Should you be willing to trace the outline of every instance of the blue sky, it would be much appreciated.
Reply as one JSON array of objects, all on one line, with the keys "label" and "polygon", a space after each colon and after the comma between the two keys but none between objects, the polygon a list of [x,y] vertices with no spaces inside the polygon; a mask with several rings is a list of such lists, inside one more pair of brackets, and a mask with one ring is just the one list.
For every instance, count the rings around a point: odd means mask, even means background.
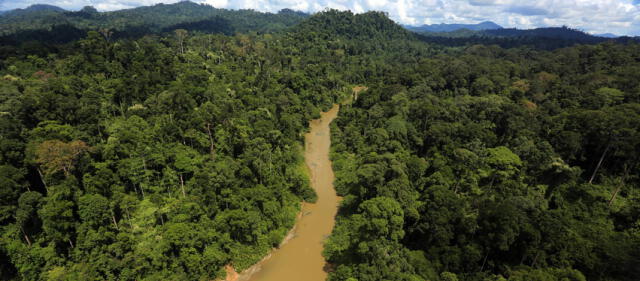
[{"label": "blue sky", "polygon": [[[510,0],[252,0],[191,0],[200,3],[206,3],[218,8],[245,9],[274,12],[284,8],[290,8],[307,12],[316,12],[328,8],[347,9],[356,12],[364,12],[370,10],[380,10],[388,12],[391,18],[400,23],[416,25],[438,23],[473,23],[490,20],[506,27],[528,28],[565,25],[593,33],[602,33],[609,32],[621,35],[640,35],[640,0],[540,0],[536,1]],[[40,0],[0,0],[0,10],[22,8],[37,3],[45,3],[69,9],[78,9],[87,5],[91,5],[102,11],[114,10],[158,3],[174,3],[176,0]]]}]

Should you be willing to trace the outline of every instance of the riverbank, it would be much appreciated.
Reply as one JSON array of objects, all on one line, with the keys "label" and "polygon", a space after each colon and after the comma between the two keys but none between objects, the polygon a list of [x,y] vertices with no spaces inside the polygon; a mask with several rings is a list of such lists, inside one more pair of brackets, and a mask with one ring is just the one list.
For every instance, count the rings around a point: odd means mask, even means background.
[{"label": "riverbank", "polygon": [[311,186],[319,197],[316,203],[302,203],[301,212],[294,227],[289,233],[279,248],[273,251],[257,264],[238,274],[231,267],[227,267],[227,281],[266,281],[299,280],[325,280],[327,276],[325,259],[322,255],[324,241],[330,234],[333,228],[340,198],[336,194],[333,184],[334,176],[329,154],[331,144],[329,124],[337,117],[340,105],[334,105],[330,110],[321,114],[321,118],[310,121],[310,130],[305,136],[305,163],[309,170]]}]

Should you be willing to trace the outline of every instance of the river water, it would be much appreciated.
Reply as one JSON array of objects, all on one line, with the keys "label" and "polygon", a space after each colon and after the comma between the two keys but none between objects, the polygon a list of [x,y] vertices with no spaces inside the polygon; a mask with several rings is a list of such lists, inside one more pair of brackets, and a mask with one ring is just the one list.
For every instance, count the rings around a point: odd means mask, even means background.
[{"label": "river water", "polygon": [[310,131],[305,136],[305,162],[310,172],[310,182],[312,187],[318,195],[317,203],[304,203],[302,207],[302,213],[297,222],[291,239],[272,253],[270,257],[257,264],[251,272],[247,272],[245,276],[240,276],[239,280],[260,281],[304,281],[325,280],[327,276],[325,259],[322,255],[323,243],[333,229],[339,201],[333,186],[334,175],[329,157],[330,145],[330,124],[337,115],[340,105],[334,105],[332,109],[321,114],[321,118],[310,121]]}]

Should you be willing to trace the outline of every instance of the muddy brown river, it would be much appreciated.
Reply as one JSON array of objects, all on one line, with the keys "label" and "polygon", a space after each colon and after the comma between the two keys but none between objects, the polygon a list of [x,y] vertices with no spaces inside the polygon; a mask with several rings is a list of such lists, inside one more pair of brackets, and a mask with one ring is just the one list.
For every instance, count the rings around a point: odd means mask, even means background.
[{"label": "muddy brown river", "polygon": [[317,203],[303,203],[302,211],[294,229],[292,238],[278,249],[272,252],[270,256],[241,275],[237,280],[262,281],[302,281],[325,280],[327,276],[325,269],[326,262],[322,255],[324,241],[332,231],[339,201],[333,186],[334,175],[329,157],[330,145],[330,130],[329,125],[337,115],[340,105],[334,105],[332,109],[321,114],[321,118],[310,121],[310,132],[305,135],[305,162],[310,172],[310,182],[312,187],[318,195]]}]

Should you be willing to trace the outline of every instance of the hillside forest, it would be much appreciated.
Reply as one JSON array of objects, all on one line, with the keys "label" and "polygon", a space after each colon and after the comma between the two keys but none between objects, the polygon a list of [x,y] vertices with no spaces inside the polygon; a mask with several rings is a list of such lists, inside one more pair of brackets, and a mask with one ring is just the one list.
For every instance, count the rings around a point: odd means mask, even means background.
[{"label": "hillside forest", "polygon": [[[228,264],[239,270],[248,268],[280,243],[293,224],[303,202],[315,201],[303,160],[303,137],[309,122],[335,103],[344,103],[331,127],[332,153],[336,192],[343,197],[333,233],[326,241],[323,254],[331,266],[328,280],[357,281],[390,280],[640,281],[640,44],[633,40],[592,42],[546,40],[542,37],[456,38],[455,44],[409,32],[380,12],[361,13],[331,10],[309,15],[286,10],[278,14],[214,9],[189,22],[199,5],[185,2],[107,13],[84,9],[79,12],[48,11],[0,15],[2,33],[0,59],[0,280],[222,280]],[[53,40],[57,27],[78,31],[65,40]],[[50,17],[77,17],[63,26],[46,25]],[[175,15],[164,26],[151,20],[166,14]],[[15,23],[38,18],[28,30]],[[352,94],[355,86],[365,90]]]}]

